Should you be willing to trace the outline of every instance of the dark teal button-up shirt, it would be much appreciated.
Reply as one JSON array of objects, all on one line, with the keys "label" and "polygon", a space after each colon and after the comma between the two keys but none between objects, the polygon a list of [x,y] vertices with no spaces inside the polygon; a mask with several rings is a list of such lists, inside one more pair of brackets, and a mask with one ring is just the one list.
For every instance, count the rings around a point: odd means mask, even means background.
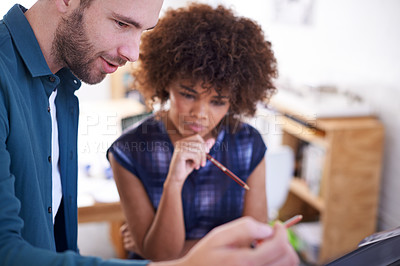
[{"label": "dark teal button-up shirt", "polygon": [[[54,75],[50,70],[43,56],[33,31],[23,13],[25,9],[16,4],[4,17],[0,24],[0,265],[86,265],[118,265],[128,263],[120,261],[104,261],[94,258],[85,258],[77,255],[77,156],[78,100],[73,93],[82,85],[68,69],[63,69]],[[51,116],[49,110],[49,96],[56,87],[58,92],[56,101],[59,136],[60,166],[63,200],[59,210],[64,216],[53,226],[52,214],[51,135]],[[57,240],[57,249],[73,251],[57,253],[55,239]],[[135,265],[145,264],[147,262],[139,262]]]}]

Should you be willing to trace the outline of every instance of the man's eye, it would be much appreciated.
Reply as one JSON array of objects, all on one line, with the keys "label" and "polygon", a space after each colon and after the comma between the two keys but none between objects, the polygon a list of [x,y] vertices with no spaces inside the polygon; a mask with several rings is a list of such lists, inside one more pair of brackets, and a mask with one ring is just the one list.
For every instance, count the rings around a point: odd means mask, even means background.
[{"label": "man's eye", "polygon": [[115,20],[116,24],[120,27],[126,27],[129,25],[127,24],[117,20]]}]

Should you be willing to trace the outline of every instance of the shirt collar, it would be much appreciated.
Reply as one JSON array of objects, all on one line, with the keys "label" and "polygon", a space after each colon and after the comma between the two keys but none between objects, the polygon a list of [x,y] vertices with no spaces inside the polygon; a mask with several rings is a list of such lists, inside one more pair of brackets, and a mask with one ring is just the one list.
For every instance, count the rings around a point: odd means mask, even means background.
[{"label": "shirt collar", "polygon": [[7,27],[8,28],[16,47],[27,67],[33,77],[48,75],[52,74],[49,68],[41,50],[39,44],[29,23],[24,14],[28,10],[21,5],[15,4],[4,17],[4,22]]}]

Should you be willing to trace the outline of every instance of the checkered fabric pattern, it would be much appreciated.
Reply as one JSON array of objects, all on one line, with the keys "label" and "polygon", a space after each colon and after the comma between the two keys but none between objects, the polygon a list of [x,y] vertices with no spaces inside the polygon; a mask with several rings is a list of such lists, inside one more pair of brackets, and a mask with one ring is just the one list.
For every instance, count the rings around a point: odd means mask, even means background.
[{"label": "checkered fabric pattern", "polygon": [[[188,177],[183,187],[182,196],[186,235],[186,239],[197,239],[202,237],[215,227],[230,221],[241,216],[243,209],[244,196],[245,190],[208,160],[206,166],[192,172]],[[163,185],[167,175],[174,148],[170,140],[163,122],[152,116],[124,132],[113,144],[109,150],[120,164],[135,175],[143,184],[156,211],[163,191]],[[247,124],[243,123],[235,134],[229,132],[227,125],[221,126],[215,144],[209,154],[223,164],[245,182],[251,173],[264,157],[266,150],[266,146],[257,130]]]}]

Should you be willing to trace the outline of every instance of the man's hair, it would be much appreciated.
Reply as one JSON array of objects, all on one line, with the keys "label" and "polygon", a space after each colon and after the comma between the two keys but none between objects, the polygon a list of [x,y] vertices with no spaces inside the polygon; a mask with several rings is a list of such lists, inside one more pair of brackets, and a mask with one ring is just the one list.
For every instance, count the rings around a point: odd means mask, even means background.
[{"label": "man's hair", "polygon": [[84,9],[90,6],[90,4],[94,1],[92,0],[81,0],[80,5],[80,7]]},{"label": "man's hair", "polygon": [[255,114],[257,102],[261,100],[267,100],[271,97],[275,90],[273,79],[277,77],[277,70],[276,61],[270,42],[266,40],[261,28],[258,24],[247,18],[235,16],[233,11],[222,6],[214,8],[208,5],[193,3],[187,7],[174,10],[170,8],[159,21],[154,29],[143,34],[138,63],[133,70],[133,88],[139,90],[151,104],[155,102],[165,103],[169,97],[167,87],[171,82],[183,78],[201,83],[205,89],[214,89],[219,93],[223,92],[229,94],[231,107],[228,115],[244,115],[251,116]]}]

